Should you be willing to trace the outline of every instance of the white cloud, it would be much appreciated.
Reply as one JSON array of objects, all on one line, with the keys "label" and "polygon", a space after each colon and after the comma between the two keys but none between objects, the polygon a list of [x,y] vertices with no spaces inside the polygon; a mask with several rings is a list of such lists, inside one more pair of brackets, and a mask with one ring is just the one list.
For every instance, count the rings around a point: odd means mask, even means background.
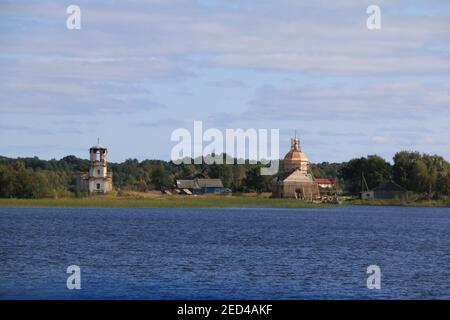
[{"label": "white cloud", "polygon": [[223,80],[209,81],[205,83],[208,86],[222,88],[243,88],[247,86],[242,82],[243,81],[228,79]]},{"label": "white cloud", "polygon": [[441,112],[441,116],[448,115],[450,111],[447,107],[450,103],[450,91],[446,91],[446,85],[433,81],[405,81],[398,83],[395,79],[383,82],[372,81],[361,84],[350,83],[324,84],[314,84],[286,88],[271,86],[261,87],[256,97],[249,101],[251,108],[247,111],[257,117],[274,117],[283,118],[287,120],[294,116],[313,119],[336,119],[363,120],[368,118],[374,120],[386,121],[386,119],[421,119],[425,120],[433,117],[436,111]]},{"label": "white cloud", "polygon": [[371,140],[378,143],[387,143],[389,141],[388,138],[387,138],[383,136],[374,136],[370,138],[372,139]]}]

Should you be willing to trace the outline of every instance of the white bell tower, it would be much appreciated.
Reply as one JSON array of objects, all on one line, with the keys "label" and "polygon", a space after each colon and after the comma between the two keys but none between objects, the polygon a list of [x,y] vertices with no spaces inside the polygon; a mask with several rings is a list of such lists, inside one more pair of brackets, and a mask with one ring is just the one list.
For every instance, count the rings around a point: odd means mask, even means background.
[{"label": "white bell tower", "polygon": [[90,157],[89,180],[89,193],[100,193],[104,194],[112,190],[112,173],[107,171],[107,156],[108,152],[106,148],[99,144],[99,140],[97,144],[89,149]]}]

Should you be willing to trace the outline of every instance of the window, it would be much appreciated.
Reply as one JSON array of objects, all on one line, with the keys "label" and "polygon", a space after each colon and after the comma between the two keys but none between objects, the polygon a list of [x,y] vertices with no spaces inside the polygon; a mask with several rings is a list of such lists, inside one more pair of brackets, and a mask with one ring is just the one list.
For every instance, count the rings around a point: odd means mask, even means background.
[{"label": "window", "polygon": [[100,175],[100,169],[98,169],[97,172],[98,175]]},{"label": "window", "polygon": [[98,182],[97,184],[97,188],[99,191],[100,187],[100,184]]}]

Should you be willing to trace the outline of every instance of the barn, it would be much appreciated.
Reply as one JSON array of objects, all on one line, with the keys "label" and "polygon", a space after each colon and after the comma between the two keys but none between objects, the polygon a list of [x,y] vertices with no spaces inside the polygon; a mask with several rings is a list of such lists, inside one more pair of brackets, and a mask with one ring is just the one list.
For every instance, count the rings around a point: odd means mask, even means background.
[{"label": "barn", "polygon": [[404,188],[392,181],[387,181],[389,182],[384,182],[379,185],[374,189],[361,192],[361,199],[365,200],[378,199],[397,199],[402,200],[407,199],[408,191]]},{"label": "barn", "polygon": [[375,199],[406,199],[408,193],[406,189],[395,183],[391,181],[387,182],[382,183],[372,190],[373,191],[373,195]]},{"label": "barn", "polygon": [[228,191],[223,185],[221,179],[196,178],[192,179],[178,180],[176,181],[177,189],[181,192],[179,193],[199,195],[204,194],[221,194],[228,193]]}]

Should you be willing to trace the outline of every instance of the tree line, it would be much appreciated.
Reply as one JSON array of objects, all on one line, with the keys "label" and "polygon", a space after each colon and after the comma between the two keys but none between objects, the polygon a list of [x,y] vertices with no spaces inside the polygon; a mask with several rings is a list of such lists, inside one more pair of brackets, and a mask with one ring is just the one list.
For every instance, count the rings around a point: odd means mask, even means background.
[{"label": "tree line", "polygon": [[[450,165],[442,156],[423,154],[416,152],[401,151],[394,156],[392,164],[377,155],[371,155],[340,163],[332,163],[324,162],[311,165],[311,172],[315,178],[331,178],[337,181],[340,189],[347,193],[355,194],[363,189],[362,174],[370,189],[385,181],[393,181],[410,191],[436,198],[450,195]],[[116,190],[124,190],[147,191],[151,189],[163,190],[173,187],[176,179],[181,179],[200,175],[211,178],[221,178],[225,187],[235,192],[270,192],[274,176],[264,176],[260,175],[261,164],[211,164],[177,164],[160,160],[145,160],[129,159],[121,163],[108,163],[109,168],[113,173],[113,183]],[[36,157],[30,158],[12,158],[0,157],[0,197],[34,198],[51,197],[83,196],[76,188],[76,173],[89,170],[89,160],[81,159],[71,155],[58,160],[42,160]]]},{"label": "tree line", "polygon": [[429,197],[437,198],[450,195],[450,164],[442,156],[434,155],[422,154],[418,152],[411,152],[403,151],[395,154],[392,165],[379,156],[373,155],[357,159],[353,159],[343,165],[339,173],[340,178],[350,192],[354,193],[360,191],[364,188],[361,177],[363,174],[370,190],[382,182],[387,181],[392,181],[408,190],[418,194],[423,194]]}]

